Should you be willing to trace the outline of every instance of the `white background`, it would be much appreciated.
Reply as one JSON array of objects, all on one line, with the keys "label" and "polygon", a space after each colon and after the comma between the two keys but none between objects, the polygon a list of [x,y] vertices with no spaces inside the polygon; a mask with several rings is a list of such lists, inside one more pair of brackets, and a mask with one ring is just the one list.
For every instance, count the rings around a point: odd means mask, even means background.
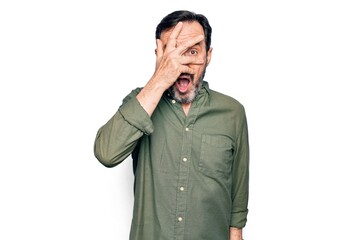
[{"label": "white background", "polygon": [[207,16],[213,28],[213,57],[205,78],[212,88],[234,97],[244,104],[248,115],[251,154],[251,182],[248,223],[244,231],[245,238],[251,240],[287,240],[308,239],[345,240],[360,239],[359,226],[360,206],[359,186],[360,134],[359,90],[360,70],[360,8],[357,0],[246,1],[107,1],[64,0],[60,1],[5,1],[0,2],[0,145],[0,192],[0,239],[36,239],[40,240],[89,239],[116,240],[128,238],[132,208],[132,185],[133,181],[131,159],[112,169],[104,168],[93,156],[93,143],[97,129],[115,113],[124,96],[137,86],[143,86],[152,75],[155,63],[155,28],[162,17],[174,10],[189,9]]}]

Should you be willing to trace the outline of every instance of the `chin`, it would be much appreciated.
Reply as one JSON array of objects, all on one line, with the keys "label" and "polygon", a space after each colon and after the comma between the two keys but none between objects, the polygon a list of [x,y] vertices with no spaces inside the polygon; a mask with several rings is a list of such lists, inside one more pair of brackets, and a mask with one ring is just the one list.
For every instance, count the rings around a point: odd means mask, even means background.
[{"label": "chin", "polygon": [[186,93],[180,93],[174,86],[170,91],[172,97],[178,102],[183,104],[187,103],[191,103],[196,97],[199,91],[198,91],[195,89],[193,89]]}]

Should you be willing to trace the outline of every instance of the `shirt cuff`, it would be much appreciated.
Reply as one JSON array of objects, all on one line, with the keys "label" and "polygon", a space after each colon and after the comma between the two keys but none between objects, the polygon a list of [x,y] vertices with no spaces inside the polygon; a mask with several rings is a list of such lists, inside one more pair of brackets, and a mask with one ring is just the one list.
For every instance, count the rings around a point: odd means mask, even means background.
[{"label": "shirt cuff", "polygon": [[247,217],[248,211],[245,211],[241,212],[233,212],[231,215],[231,219],[230,226],[233,227],[240,228],[244,228],[246,224],[247,220]]},{"label": "shirt cuff", "polygon": [[120,113],[128,123],[143,132],[145,133],[143,134],[149,135],[154,131],[153,124],[150,117],[140,104],[137,99],[137,98],[134,97],[128,101],[124,104],[120,106],[119,111]]}]

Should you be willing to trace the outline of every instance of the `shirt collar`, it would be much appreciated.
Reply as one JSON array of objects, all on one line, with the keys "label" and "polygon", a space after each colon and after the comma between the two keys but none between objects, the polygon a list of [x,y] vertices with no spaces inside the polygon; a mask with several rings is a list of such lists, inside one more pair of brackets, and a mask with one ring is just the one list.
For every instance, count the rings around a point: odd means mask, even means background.
[{"label": "shirt collar", "polygon": [[202,88],[203,89],[205,89],[208,94],[209,95],[210,95],[210,91],[209,84],[207,81],[203,81]]}]

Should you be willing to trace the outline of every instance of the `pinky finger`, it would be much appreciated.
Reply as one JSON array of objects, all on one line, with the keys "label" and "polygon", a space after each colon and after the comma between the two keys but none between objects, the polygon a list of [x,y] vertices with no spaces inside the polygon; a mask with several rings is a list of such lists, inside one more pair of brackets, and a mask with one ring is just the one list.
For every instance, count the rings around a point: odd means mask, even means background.
[{"label": "pinky finger", "polygon": [[195,74],[195,71],[187,66],[185,65],[181,65],[183,66],[179,69],[181,73],[191,74],[191,75]]}]

